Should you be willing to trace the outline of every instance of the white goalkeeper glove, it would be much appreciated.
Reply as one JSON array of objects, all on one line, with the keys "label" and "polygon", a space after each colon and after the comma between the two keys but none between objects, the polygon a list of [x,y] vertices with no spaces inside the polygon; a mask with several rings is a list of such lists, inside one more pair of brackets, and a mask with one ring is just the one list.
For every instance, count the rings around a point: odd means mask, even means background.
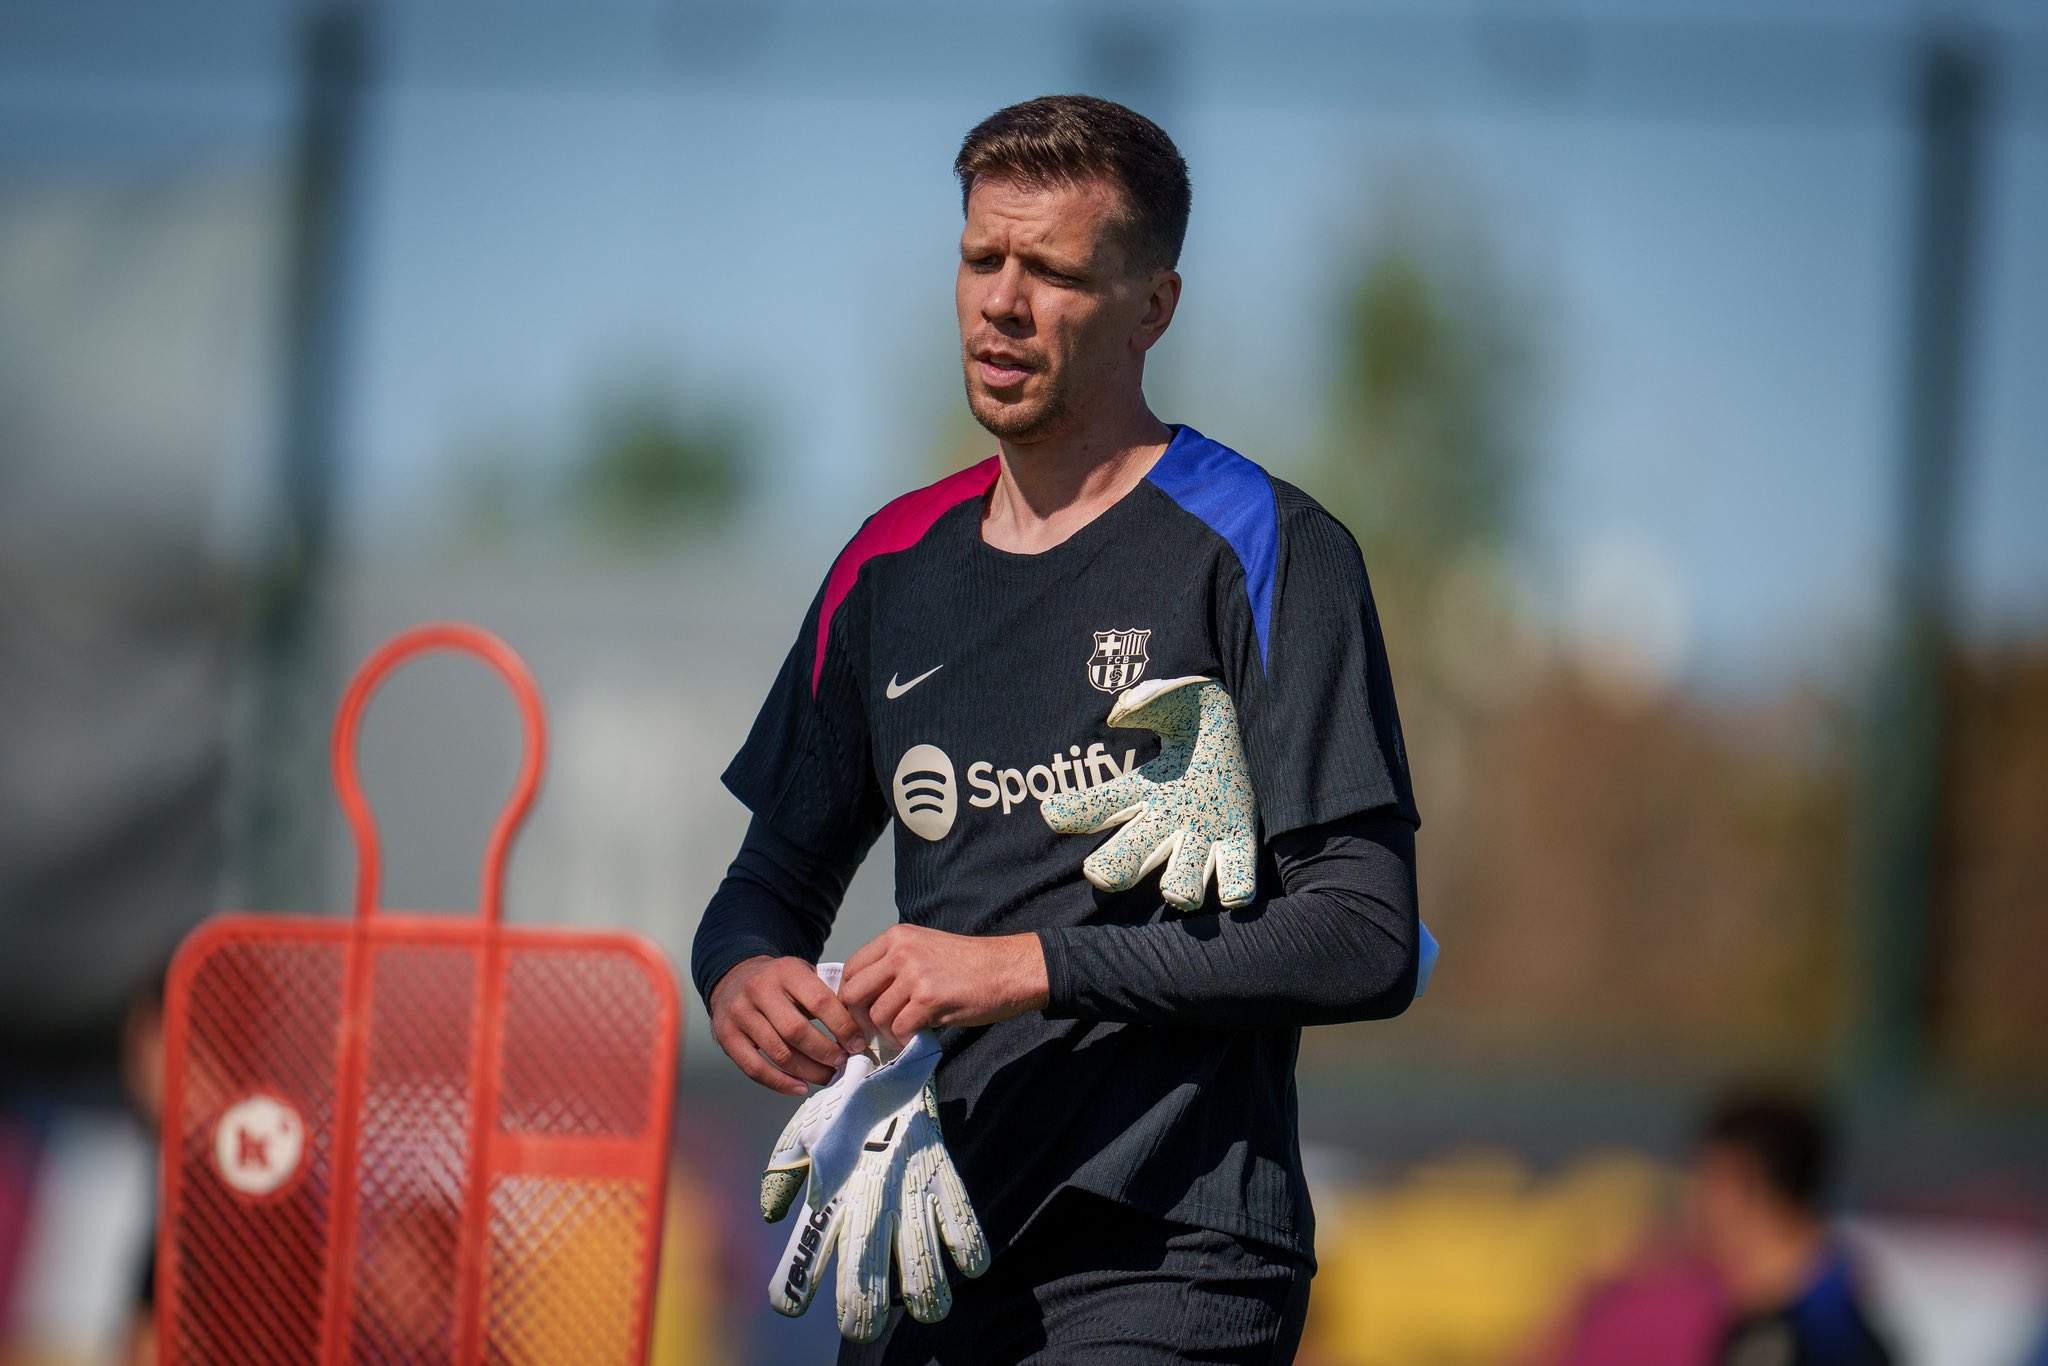
[{"label": "white goalkeeper glove", "polygon": [[1201,676],[1142,682],[1118,695],[1107,720],[1111,726],[1144,727],[1160,735],[1160,753],[1138,769],[1091,788],[1053,794],[1041,801],[1041,815],[1056,833],[1094,833],[1116,824],[1124,827],[1083,861],[1083,874],[1091,884],[1106,892],[1125,892],[1164,863],[1159,892],[1165,901],[1183,911],[1198,910],[1213,872],[1221,904],[1232,909],[1252,903],[1256,890],[1257,821],[1252,788],[1234,705],[1219,683]]},{"label": "white goalkeeper glove", "polygon": [[[922,1322],[936,1321],[951,1309],[951,1293],[941,1253],[942,1244],[965,1275],[978,1277],[989,1264],[988,1244],[942,1138],[931,1079],[941,1052],[929,1031],[920,1031],[900,1053],[883,1064],[868,1054],[855,1054],[832,1082],[809,1096],[782,1132],[762,1178],[762,1215],[772,1223],[787,1214],[808,1177],[810,1191],[769,1287],[771,1306],[787,1316],[803,1315],[815,1294],[829,1258],[838,1254],[836,1289],[840,1332],[851,1341],[868,1342],[879,1336],[889,1306],[892,1253],[908,1313]],[[820,964],[820,975],[836,989],[840,964]]]}]

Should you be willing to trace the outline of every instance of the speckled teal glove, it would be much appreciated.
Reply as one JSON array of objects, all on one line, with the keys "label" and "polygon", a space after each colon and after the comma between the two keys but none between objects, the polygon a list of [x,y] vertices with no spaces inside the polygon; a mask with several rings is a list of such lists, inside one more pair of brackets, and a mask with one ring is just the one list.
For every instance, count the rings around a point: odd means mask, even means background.
[{"label": "speckled teal glove", "polygon": [[1083,873],[1091,884],[1107,892],[1126,891],[1164,863],[1159,892],[1165,901],[1183,911],[1196,911],[1203,903],[1206,883],[1213,871],[1221,904],[1236,908],[1253,902],[1256,889],[1257,819],[1252,789],[1234,705],[1219,683],[1201,676],[1143,682],[1119,694],[1109,714],[1109,725],[1148,728],[1161,737],[1160,753],[1135,771],[1094,787],[1052,795],[1041,802],[1041,813],[1053,831],[1072,834],[1094,833],[1115,825],[1124,827],[1083,861]]}]

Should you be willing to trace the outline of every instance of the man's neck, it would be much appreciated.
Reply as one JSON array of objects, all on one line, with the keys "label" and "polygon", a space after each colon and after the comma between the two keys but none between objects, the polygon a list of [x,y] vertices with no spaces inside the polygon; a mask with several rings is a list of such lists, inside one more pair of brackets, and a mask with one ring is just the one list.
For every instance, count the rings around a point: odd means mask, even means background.
[{"label": "man's neck", "polygon": [[1141,409],[1130,422],[1114,426],[1092,425],[1074,433],[1032,444],[1000,443],[1000,474],[984,508],[981,531],[984,541],[998,549],[1025,554],[1039,553],[1061,543],[1129,493],[1149,471],[1170,441],[1171,431],[1147,410]]}]

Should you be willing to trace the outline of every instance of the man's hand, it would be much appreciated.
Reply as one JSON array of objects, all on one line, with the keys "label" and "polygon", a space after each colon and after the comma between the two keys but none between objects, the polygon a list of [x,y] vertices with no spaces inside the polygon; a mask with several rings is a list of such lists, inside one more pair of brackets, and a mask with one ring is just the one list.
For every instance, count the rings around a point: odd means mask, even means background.
[{"label": "man's hand", "polygon": [[[807,1094],[805,1083],[825,1085],[850,1056],[866,1047],[862,1027],[819,976],[814,966],[801,958],[760,955],[744,960],[725,973],[714,988],[709,1001],[712,1036],[746,1075],[769,1089],[800,1098]],[[832,1032],[830,1038],[812,1023],[819,1021]]]},{"label": "man's hand", "polygon": [[1044,1007],[1050,998],[1043,950],[1035,933],[969,937],[900,923],[884,932],[847,959],[838,997],[863,1025],[899,1047],[919,1030],[935,1026],[989,1024]]}]

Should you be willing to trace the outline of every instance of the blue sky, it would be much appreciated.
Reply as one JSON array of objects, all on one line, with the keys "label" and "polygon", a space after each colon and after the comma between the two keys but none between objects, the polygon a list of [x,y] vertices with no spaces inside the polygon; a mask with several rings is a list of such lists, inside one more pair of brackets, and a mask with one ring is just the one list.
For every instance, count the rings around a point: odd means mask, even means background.
[{"label": "blue sky", "polygon": [[[763,438],[763,493],[751,529],[820,568],[866,510],[925,474],[932,445],[961,414],[950,291],[958,199],[946,168],[965,128],[1009,100],[1082,86],[1132,98],[1177,136],[1197,183],[1182,311],[1154,366],[1154,405],[1288,474],[1319,419],[1341,286],[1398,194],[1447,205],[1487,241],[1529,313],[1547,376],[1527,440],[1536,462],[1526,575],[1537,598],[1564,609],[1586,548],[1622,543],[1664,574],[1686,618],[1686,668],[1707,679],[1817,664],[1874,617],[1894,521],[1911,169],[1899,38],[1924,11],[1899,5],[1768,10],[1661,6],[1662,18],[1747,14],[1739,30],[1596,22],[1562,44],[1517,29],[1491,39],[1417,8],[1133,8],[1121,50],[1164,53],[1147,73],[1106,57],[1097,10],[1055,7],[1033,26],[991,36],[941,8],[776,6],[715,12],[623,4],[501,16],[399,6],[387,31],[388,77],[370,107],[345,433],[352,521],[364,538],[423,529],[443,513],[454,452],[491,438],[541,453],[567,444],[602,376],[623,364],[672,376],[681,394],[737,407]],[[2048,401],[2039,382],[2048,347],[2048,127],[2037,90],[1992,145],[1961,523],[1966,610],[1979,625],[2048,621]],[[275,153],[289,106],[287,28],[276,23],[179,33],[172,57],[96,53],[83,29],[44,38],[64,62],[0,66],[0,113],[19,134],[7,171]],[[1570,10],[1627,19],[1645,10]]]}]

